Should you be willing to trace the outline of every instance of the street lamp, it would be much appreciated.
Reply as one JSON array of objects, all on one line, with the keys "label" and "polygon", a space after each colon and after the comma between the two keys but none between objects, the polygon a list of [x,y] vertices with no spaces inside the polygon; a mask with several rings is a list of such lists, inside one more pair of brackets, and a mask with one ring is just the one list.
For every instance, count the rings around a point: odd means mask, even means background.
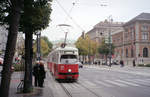
[{"label": "street lamp", "polygon": [[41,61],[40,60],[41,58],[41,50],[40,52],[41,46],[40,40],[41,36],[41,32],[40,31],[36,33],[37,37],[37,60]]},{"label": "street lamp", "polygon": [[111,48],[112,43],[110,42],[112,42],[111,37],[111,25],[113,21],[111,14],[108,18],[109,22],[109,66],[111,66],[111,60],[112,50],[112,46]]}]

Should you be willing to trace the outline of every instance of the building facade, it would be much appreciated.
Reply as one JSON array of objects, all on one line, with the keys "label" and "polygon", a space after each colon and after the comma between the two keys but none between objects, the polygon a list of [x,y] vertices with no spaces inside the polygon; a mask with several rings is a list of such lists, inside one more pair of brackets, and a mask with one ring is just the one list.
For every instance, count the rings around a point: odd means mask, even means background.
[{"label": "building facade", "polygon": [[110,22],[107,20],[104,21],[99,23],[94,26],[93,29],[92,29],[86,33],[90,38],[92,40],[93,40],[98,43],[101,43],[103,38],[108,38],[109,34],[110,31],[111,33],[111,34],[116,31],[122,29],[123,22]]},{"label": "building facade", "polygon": [[112,39],[115,46],[116,46],[115,51],[115,58],[119,59],[123,59],[126,65],[132,64],[133,59],[135,59],[138,65],[139,64],[146,64],[150,63],[150,13],[141,13],[141,14],[132,19],[128,22],[123,25],[123,31],[121,31],[112,35]]}]

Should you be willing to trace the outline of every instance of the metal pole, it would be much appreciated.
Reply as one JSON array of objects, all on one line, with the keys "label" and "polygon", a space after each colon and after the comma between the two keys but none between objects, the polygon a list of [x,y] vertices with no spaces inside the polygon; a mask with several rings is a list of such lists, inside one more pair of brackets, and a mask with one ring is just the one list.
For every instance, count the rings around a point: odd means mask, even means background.
[{"label": "metal pole", "polygon": [[66,41],[68,32],[66,32],[65,35],[64,45],[66,45]]},{"label": "metal pole", "polygon": [[41,54],[40,50],[41,46],[40,48],[40,42],[41,32],[38,32],[37,35],[37,60],[40,60]]},{"label": "metal pole", "polygon": [[112,19],[110,15],[109,18],[109,66],[111,66],[111,51],[112,53],[111,44],[111,27]]}]

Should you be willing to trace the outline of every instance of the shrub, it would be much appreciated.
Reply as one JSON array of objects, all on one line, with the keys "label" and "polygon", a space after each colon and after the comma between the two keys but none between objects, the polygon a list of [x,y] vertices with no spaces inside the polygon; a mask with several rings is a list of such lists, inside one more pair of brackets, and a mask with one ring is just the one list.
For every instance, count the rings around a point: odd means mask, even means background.
[{"label": "shrub", "polygon": [[24,65],[20,63],[14,63],[13,66],[14,66],[14,70],[17,71],[24,71]]},{"label": "shrub", "polygon": [[144,66],[149,67],[150,67],[150,64],[147,64]]},{"label": "shrub", "polygon": [[138,64],[137,66],[144,67],[146,65],[142,64]]}]

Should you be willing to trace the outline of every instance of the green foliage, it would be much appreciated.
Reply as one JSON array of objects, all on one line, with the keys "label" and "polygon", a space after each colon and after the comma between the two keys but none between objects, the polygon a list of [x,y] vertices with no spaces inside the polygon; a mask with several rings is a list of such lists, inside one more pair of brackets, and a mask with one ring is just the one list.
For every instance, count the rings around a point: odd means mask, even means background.
[{"label": "green foliage", "polygon": [[7,0],[1,0],[0,3],[0,23],[1,25],[8,24],[9,19],[8,16],[9,18],[10,9],[10,5],[9,5]]},{"label": "green foliage", "polygon": [[[44,40],[42,36],[41,39],[41,53],[43,56],[44,57],[48,55],[51,50],[51,48],[49,48],[47,41]],[[35,40],[35,44],[33,46],[33,51],[34,55],[36,55],[37,49],[37,44]],[[50,40],[49,43],[51,43]]]},{"label": "green foliage", "polygon": [[49,24],[51,11],[52,11],[50,1],[52,0],[25,0],[24,3],[24,12],[22,14],[20,24],[20,31],[26,32],[24,31],[27,29],[31,30],[29,31],[31,32],[35,32],[46,28],[48,25]]},{"label": "green foliage", "polygon": [[91,40],[90,39],[88,35],[85,35],[85,38],[80,37],[75,44],[79,51],[79,54],[82,55],[93,55],[97,53],[97,43]]},{"label": "green foliage", "polygon": [[[109,54],[109,50],[110,50],[109,44],[105,43],[105,41],[104,39],[100,45],[99,44],[98,51],[99,53],[104,55],[108,55]],[[114,52],[114,48],[115,48],[113,44],[111,44],[111,54],[115,53]]]},{"label": "green foliage", "polygon": [[144,64],[139,64],[136,66],[144,67]]},{"label": "green foliage", "polygon": [[15,7],[19,5],[21,9],[23,7],[22,3],[23,5],[23,0],[14,1],[10,0],[0,0],[0,25],[9,25],[11,15],[12,11],[12,9],[15,9],[17,11],[22,10],[18,8],[16,9]]},{"label": "green foliage", "polygon": [[52,44],[46,36],[42,36],[41,39],[45,40],[45,41],[48,45],[49,49],[52,49],[53,44]]},{"label": "green foliage", "polygon": [[15,71],[24,71],[24,65],[20,63],[17,63],[13,64],[13,66]]},{"label": "green foliage", "polygon": [[139,64],[136,66],[145,67],[150,67],[150,64]]},{"label": "green foliage", "polygon": [[100,54],[107,55],[109,54],[109,46],[105,43],[104,39],[101,44],[98,48],[98,51]]}]

